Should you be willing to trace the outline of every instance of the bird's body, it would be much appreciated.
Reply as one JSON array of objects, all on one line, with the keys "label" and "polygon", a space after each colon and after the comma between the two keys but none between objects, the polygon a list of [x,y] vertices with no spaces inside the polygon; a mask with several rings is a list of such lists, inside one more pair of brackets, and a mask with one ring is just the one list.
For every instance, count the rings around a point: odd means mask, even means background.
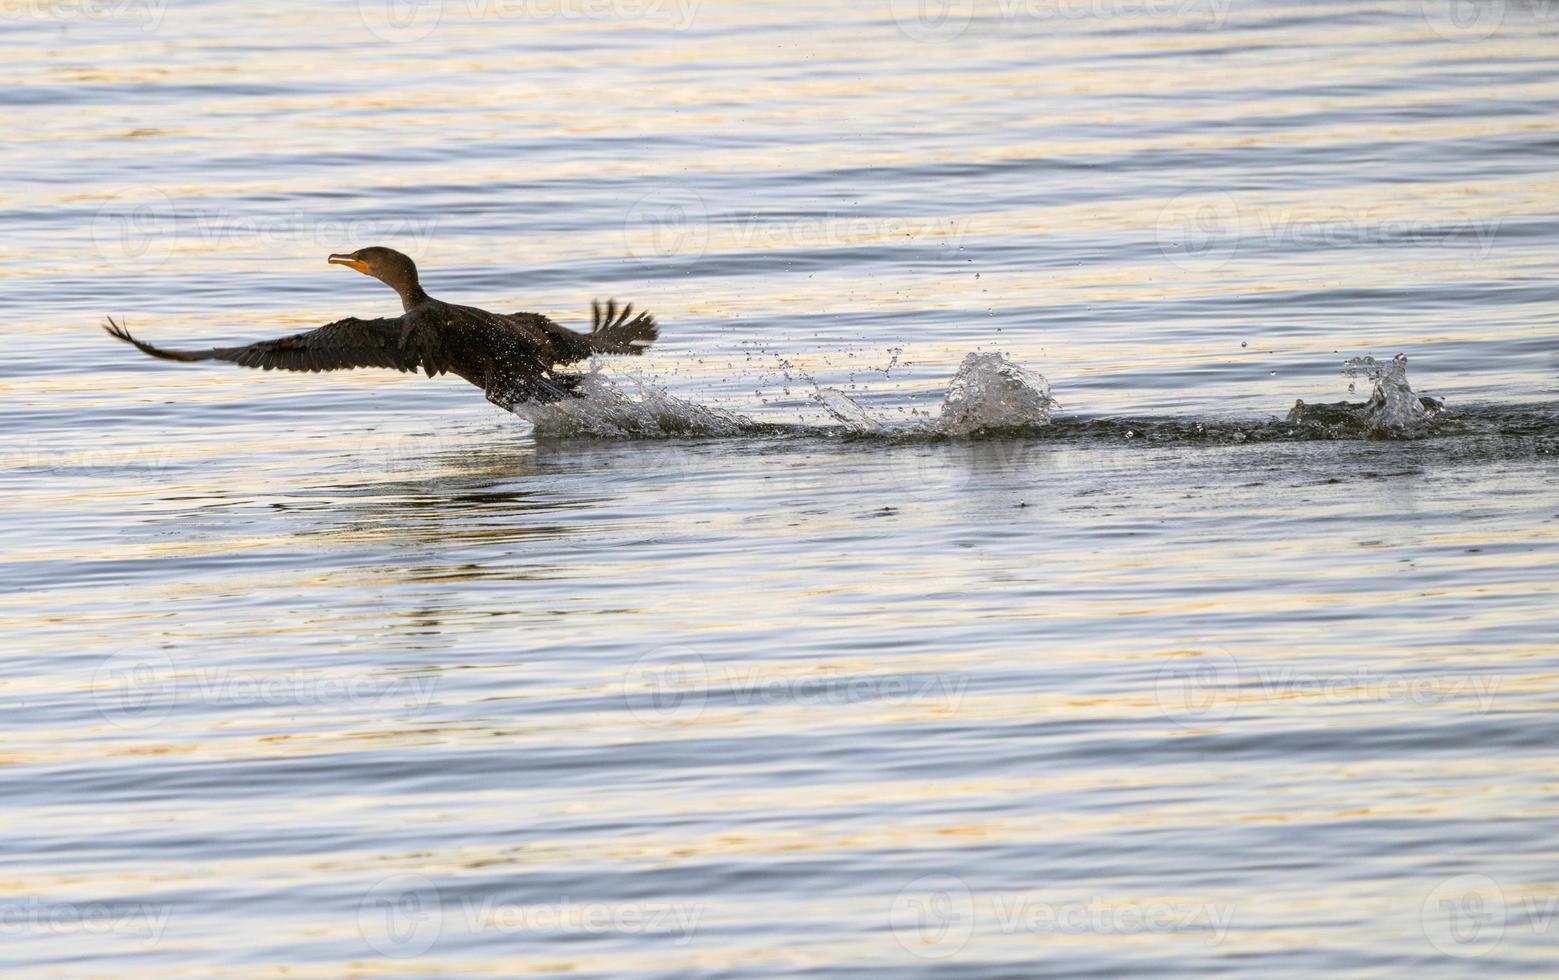
[{"label": "bird's body", "polygon": [[432,298],[422,290],[413,261],[400,253],[386,248],[370,248],[346,255],[332,255],[329,262],[345,265],[385,282],[401,296],[404,313],[398,317],[374,319],[346,318],[305,333],[244,346],[196,351],[165,350],[136,339],[111,319],[106,330],[154,357],[179,361],[222,360],[252,368],[316,372],[371,367],[437,375],[450,372],[483,389],[489,400],[506,407],[526,401],[548,401],[572,395],[582,376],[556,372],[555,368],[599,354],[639,354],[659,336],[654,319],[645,313],[629,320],[633,308],[595,305],[593,331],[579,334],[537,313],[496,314],[473,307],[454,305]]}]

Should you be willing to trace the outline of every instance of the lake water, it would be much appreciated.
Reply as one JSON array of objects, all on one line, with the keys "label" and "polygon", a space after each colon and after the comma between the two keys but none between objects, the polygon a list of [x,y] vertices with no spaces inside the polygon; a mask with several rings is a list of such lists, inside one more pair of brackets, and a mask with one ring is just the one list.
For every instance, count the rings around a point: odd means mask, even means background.
[{"label": "lake water", "polygon": [[[1559,963],[1559,350],[1559,8],[1550,2],[1277,4],[1239,0],[817,4],[655,0],[474,0],[243,4],[226,0],[0,0],[1,155],[0,618],[0,971],[9,976],[654,976],[1551,975]],[[398,308],[382,285],[325,264],[325,255],[372,243],[412,253],[436,297],[584,323],[592,297],[629,299],[660,317],[664,339],[644,360],[604,362],[585,402],[508,415],[461,381],[385,374],[286,375],[148,360],[97,329],[106,314],[170,346],[245,342]],[[1373,383],[1344,360],[1401,355],[1413,390],[1444,401],[1440,413],[1388,383],[1402,418],[1317,404],[1366,401]]]}]

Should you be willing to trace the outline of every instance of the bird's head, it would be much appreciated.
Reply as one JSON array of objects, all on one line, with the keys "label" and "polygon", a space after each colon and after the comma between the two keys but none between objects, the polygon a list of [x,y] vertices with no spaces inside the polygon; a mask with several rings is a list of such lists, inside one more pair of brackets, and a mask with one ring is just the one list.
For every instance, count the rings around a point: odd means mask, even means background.
[{"label": "bird's head", "polygon": [[333,254],[328,257],[328,263],[345,266],[382,281],[404,297],[419,290],[417,269],[412,259],[400,252],[389,248],[376,246],[360,249],[351,253]]}]

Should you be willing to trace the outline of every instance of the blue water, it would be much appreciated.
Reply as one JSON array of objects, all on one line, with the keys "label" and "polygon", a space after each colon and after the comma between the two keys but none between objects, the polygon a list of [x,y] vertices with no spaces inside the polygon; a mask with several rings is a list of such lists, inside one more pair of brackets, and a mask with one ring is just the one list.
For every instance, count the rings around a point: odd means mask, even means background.
[{"label": "blue water", "polygon": [[[0,481],[0,820],[0,971],[9,976],[607,976],[1544,975],[1559,963],[1559,602],[1559,392],[1553,328],[1559,311],[1559,7],[1535,0],[1494,3],[738,3],[668,0],[277,3],[0,2],[5,153],[0,154]],[[97,330],[107,314],[169,346],[246,342],[397,308],[382,285],[325,264],[325,255],[372,243],[412,253],[436,297],[582,325],[597,296],[654,310],[664,338],[643,360],[602,362],[592,398],[563,414],[505,414],[460,381],[368,372],[313,377],[151,361]],[[1002,355],[1057,401],[1050,420],[948,436],[941,405],[970,351]],[[1371,381],[1342,375],[1346,358],[1404,354],[1413,391],[1445,402],[1433,424],[1408,432],[1361,422]],[[979,403],[999,423],[1017,404],[997,394]]]}]

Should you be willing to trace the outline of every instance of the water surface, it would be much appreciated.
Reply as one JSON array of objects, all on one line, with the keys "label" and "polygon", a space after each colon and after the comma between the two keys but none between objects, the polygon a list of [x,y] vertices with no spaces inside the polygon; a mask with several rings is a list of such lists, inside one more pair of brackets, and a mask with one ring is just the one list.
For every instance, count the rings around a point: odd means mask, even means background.
[{"label": "water surface", "polygon": [[[1157,976],[1169,973],[1536,975],[1559,959],[1556,528],[1559,20],[1552,4],[951,4],[941,20],[911,3],[418,4],[46,3],[0,5],[6,128],[0,175],[1,478],[1,969],[8,975]],[[435,296],[581,323],[593,296],[630,299],[661,317],[665,339],[646,359],[602,366],[610,405],[700,406],[752,420],[752,428],[649,439],[534,428],[459,382],[387,375],[287,376],[146,360],[96,329],[109,313],[154,342],[232,343],[395,310],[382,285],[324,265],[325,255],[370,243],[413,253]],[[1445,400],[1455,423],[1413,440],[1291,430],[1289,407],[1368,397],[1342,360],[1406,352],[1416,390]],[[1051,425],[993,438],[922,436],[968,352],[1000,353],[1053,387]]]}]

